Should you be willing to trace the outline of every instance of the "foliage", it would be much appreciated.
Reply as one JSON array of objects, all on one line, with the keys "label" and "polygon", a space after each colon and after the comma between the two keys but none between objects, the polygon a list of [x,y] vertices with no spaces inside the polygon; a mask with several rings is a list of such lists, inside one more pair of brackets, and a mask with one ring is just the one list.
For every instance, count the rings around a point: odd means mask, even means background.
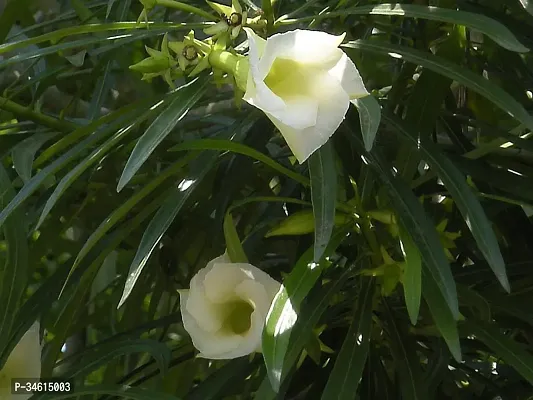
[{"label": "foliage", "polygon": [[[262,113],[234,99],[233,90],[203,71],[196,77],[144,76],[129,67],[146,58],[145,47],[160,49],[164,33],[179,41],[193,28],[197,35],[219,18],[203,0],[151,8],[135,0],[10,0],[0,16],[0,228],[0,366],[34,319],[40,319],[46,331],[42,375],[73,379],[82,398],[189,399],[393,399],[529,399],[533,397],[532,267],[533,148],[528,140],[533,129],[533,13],[527,0],[421,0],[388,5],[378,1],[314,0],[243,2],[249,17],[265,17],[267,34],[299,28],[318,29],[336,34],[347,33],[344,49],[356,64],[373,97],[353,108],[329,143],[302,165],[297,164],[280,135]],[[263,337],[263,354],[227,361],[199,360],[180,321],[178,289],[187,288],[192,275],[226,249],[257,266],[285,285],[272,306]],[[381,108],[381,124],[374,140],[374,124]]]}]

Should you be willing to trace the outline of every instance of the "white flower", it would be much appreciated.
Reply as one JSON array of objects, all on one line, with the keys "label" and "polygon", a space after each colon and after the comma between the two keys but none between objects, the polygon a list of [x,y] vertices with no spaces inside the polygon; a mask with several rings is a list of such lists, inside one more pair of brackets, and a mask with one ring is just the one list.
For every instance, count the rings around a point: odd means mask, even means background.
[{"label": "white flower", "polygon": [[24,335],[15,347],[9,356],[4,366],[0,371],[0,399],[5,400],[11,399],[16,400],[28,400],[32,395],[11,395],[11,379],[16,378],[40,378],[41,370],[41,349],[39,337],[39,324],[37,321]]},{"label": "white flower", "polygon": [[280,131],[299,162],[303,163],[313,152],[326,143],[342,122],[348,110],[350,102],[369,94],[355,65],[339,47],[345,35],[335,36],[323,32],[303,30],[296,30],[271,36],[266,41],[258,36],[250,28],[245,28],[249,42],[249,68],[246,91],[244,100],[263,111]]},{"label": "white flower", "polygon": [[200,351],[199,357],[211,359],[230,359],[240,357],[261,350],[261,337],[267,314],[273,299],[281,285],[264,272],[250,264],[242,263],[232,263],[225,254],[212,260],[192,278],[189,290],[180,290],[180,305],[184,327],[190,335],[194,346]]}]

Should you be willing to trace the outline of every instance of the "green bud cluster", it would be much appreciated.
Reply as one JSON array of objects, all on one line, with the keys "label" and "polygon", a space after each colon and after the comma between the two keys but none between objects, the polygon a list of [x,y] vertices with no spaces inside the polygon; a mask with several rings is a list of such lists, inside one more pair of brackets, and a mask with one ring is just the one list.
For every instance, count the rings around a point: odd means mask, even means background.
[{"label": "green bud cluster", "polygon": [[[242,91],[246,90],[247,66],[247,58],[236,53],[231,45],[241,32],[243,27],[250,26],[259,29],[266,27],[266,21],[262,20],[260,15],[252,19],[248,18],[248,14],[241,6],[238,0],[232,0],[232,7],[206,0],[207,4],[214,10],[220,20],[202,31],[211,36],[202,41],[195,38],[194,31],[190,31],[181,42],[170,40],[168,34],[164,36],[160,49],[146,48],[149,57],[131,66],[129,69],[142,73],[142,80],[150,81],[156,77],[162,77],[170,87],[174,88],[174,80],[183,76],[192,77],[209,68],[213,70],[215,84],[219,85],[230,82],[234,84],[237,97],[242,97]],[[137,22],[148,22],[148,15],[152,9],[159,5],[164,6],[171,5],[175,8],[183,3],[166,0],[139,0],[144,7]]]}]

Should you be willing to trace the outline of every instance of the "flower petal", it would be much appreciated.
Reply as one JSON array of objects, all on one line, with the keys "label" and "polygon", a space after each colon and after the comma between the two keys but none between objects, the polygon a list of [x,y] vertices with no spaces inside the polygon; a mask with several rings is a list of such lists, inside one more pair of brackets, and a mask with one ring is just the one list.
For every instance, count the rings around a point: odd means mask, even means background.
[{"label": "flower petal", "polygon": [[360,74],[355,65],[349,57],[339,49],[339,52],[342,52],[342,55],[337,63],[329,70],[329,74],[335,77],[340,82],[342,87],[349,96],[351,100],[367,96],[369,93],[366,88]]},{"label": "flower petal", "polygon": [[183,290],[179,292],[180,296],[180,304],[183,324],[185,329],[189,334],[193,343],[194,347],[200,351],[199,357],[213,359],[226,359],[225,354],[230,354],[238,348],[243,340],[241,336],[237,335],[225,335],[219,331],[213,332],[207,332],[200,327],[195,317],[193,317],[183,305],[188,303],[190,299],[190,291]]},{"label": "flower petal", "polygon": [[247,280],[240,283],[235,289],[235,293],[242,299],[252,304],[254,308],[254,311],[258,311],[266,316],[271,304],[273,297],[268,294],[264,286],[257,282],[252,280]]},{"label": "flower petal", "polygon": [[[41,348],[39,334],[39,322],[35,322],[24,335],[15,347],[9,356],[4,366],[0,371],[0,399],[7,399],[11,398],[11,378],[40,378],[41,372]],[[33,395],[21,395],[16,397],[21,400],[28,400]]]},{"label": "flower petal", "polygon": [[343,120],[350,104],[348,95],[343,89],[337,79],[327,73],[323,73],[322,76],[317,76],[316,87],[321,93],[316,125],[303,129],[295,129],[283,123],[272,115],[267,113],[268,116],[284,137],[291,150],[301,164],[315,151],[324,144],[335,132]]},{"label": "flower petal", "polygon": [[203,30],[205,34],[210,35],[215,35],[219,33],[223,32],[229,29],[229,25],[224,21],[220,21],[213,25],[208,27]]},{"label": "flower petal", "polygon": [[245,273],[239,266],[241,264],[231,263],[218,263],[213,266],[210,272],[206,275],[203,283],[205,294],[209,301],[215,303],[222,303],[230,301],[236,298],[235,290],[236,286],[244,280],[249,279]]},{"label": "flower petal", "polygon": [[208,332],[216,332],[221,328],[223,321],[218,308],[207,299],[205,295],[204,282],[206,276],[214,267],[219,261],[226,261],[226,256],[225,254],[210,261],[205,268],[201,269],[191,280],[189,294],[186,302],[180,302],[181,311],[186,310],[196,321],[201,328]]},{"label": "flower petal", "polygon": [[339,53],[335,51],[344,39],[345,34],[338,36],[328,34],[324,32],[305,30],[294,30],[287,32],[274,35],[268,38],[263,54],[258,65],[259,79],[264,79],[268,74],[272,65],[276,58],[289,59],[300,63],[312,65],[322,65],[338,59]]},{"label": "flower petal", "polygon": [[263,56],[265,49],[267,41],[255,33],[252,29],[247,27],[243,27],[247,35],[248,40],[249,44],[249,56],[254,62],[258,62],[261,57]]},{"label": "flower petal", "polygon": [[240,268],[246,272],[250,276],[252,276],[254,281],[262,285],[269,298],[270,303],[279,290],[282,285],[265,272],[258,268],[250,264],[240,264]]},{"label": "flower petal", "polygon": [[250,70],[247,81],[247,90],[243,97],[244,100],[265,112],[270,113],[284,110],[286,106],[283,100],[281,99],[271,91],[263,81],[264,77],[259,80],[259,72],[258,67],[260,58],[262,55],[267,42],[256,34],[249,28],[244,28],[247,34],[249,43],[249,64]]}]

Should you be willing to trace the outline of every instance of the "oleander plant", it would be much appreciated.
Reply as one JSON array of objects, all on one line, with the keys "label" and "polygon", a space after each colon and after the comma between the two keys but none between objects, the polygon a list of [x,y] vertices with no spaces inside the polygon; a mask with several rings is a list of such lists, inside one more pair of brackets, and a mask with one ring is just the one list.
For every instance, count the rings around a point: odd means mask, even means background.
[{"label": "oleander plant", "polygon": [[406,0],[399,3],[371,0],[0,0],[0,399],[273,400],[284,399],[533,400],[533,74],[533,1],[524,0]]}]

